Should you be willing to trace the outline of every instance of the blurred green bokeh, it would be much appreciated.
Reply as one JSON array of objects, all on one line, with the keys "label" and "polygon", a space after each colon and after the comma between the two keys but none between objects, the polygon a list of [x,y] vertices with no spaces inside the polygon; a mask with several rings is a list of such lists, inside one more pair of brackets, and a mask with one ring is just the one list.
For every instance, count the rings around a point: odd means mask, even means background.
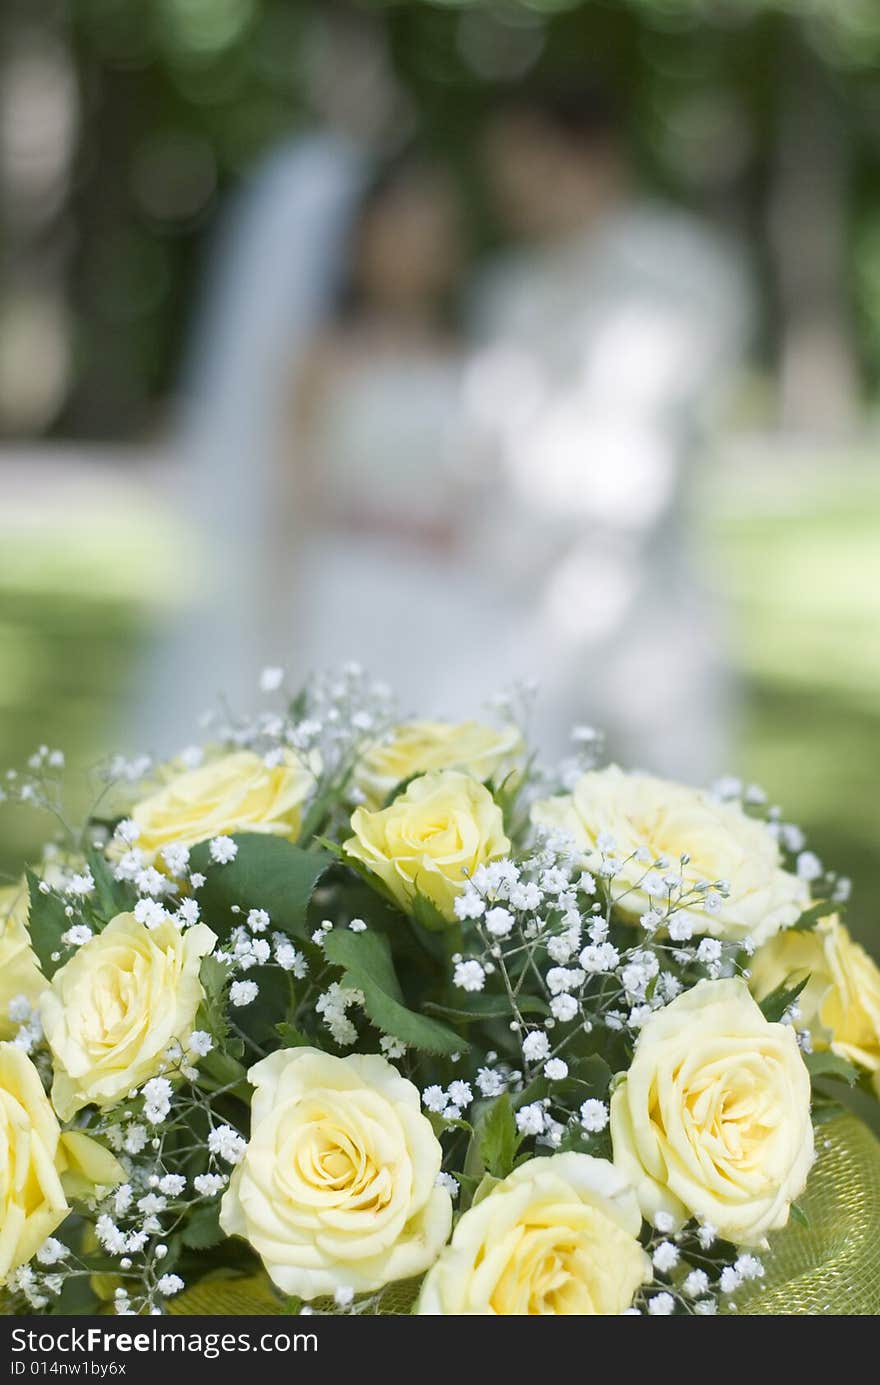
[{"label": "blurred green bokeh", "polygon": [[[272,147],[318,119],[361,130],[376,112],[344,109],[351,91],[375,80],[375,101],[394,108],[377,148],[416,137],[452,158],[467,185],[477,244],[493,234],[481,191],[475,131],[499,90],[521,78],[569,82],[593,71],[621,98],[633,160],[647,184],[729,224],[749,241],[756,266],[772,278],[772,200],[792,119],[819,117],[829,149],[810,126],[800,145],[804,162],[820,157],[839,179],[846,304],[863,381],[873,391],[880,380],[880,146],[876,74],[880,53],[880,5],[871,0],[390,0],[17,0],[7,0],[0,23],[6,56],[0,67],[11,123],[36,133],[13,143],[7,170],[0,170],[0,234],[6,250],[0,278],[10,300],[0,316],[0,434],[129,438],[153,427],[178,376],[203,256],[225,196]],[[780,305],[768,281],[762,351],[769,362],[778,346]],[[32,371],[13,371],[14,388],[3,383],[6,360],[28,350],[44,367],[38,388]]]}]

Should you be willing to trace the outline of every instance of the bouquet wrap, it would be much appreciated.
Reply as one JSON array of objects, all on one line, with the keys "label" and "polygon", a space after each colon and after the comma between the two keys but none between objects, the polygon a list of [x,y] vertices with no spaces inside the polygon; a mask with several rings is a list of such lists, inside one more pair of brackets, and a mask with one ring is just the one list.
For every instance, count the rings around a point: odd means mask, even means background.
[{"label": "bouquet wrap", "polygon": [[817,1142],[819,1157],[801,1204],[808,1221],[806,1226],[791,1222],[785,1231],[771,1238],[773,1254],[766,1258],[766,1277],[753,1293],[737,1295],[739,1312],[766,1315],[873,1315],[880,1312],[880,1237],[876,1234],[880,1219],[880,1145],[870,1130],[857,1118],[846,1113],[819,1130]]},{"label": "bouquet wrap", "polygon": [[[820,1132],[818,1161],[801,1204],[807,1226],[791,1221],[785,1230],[771,1237],[773,1255],[766,1257],[767,1275],[752,1288],[741,1288],[735,1299],[739,1313],[754,1315],[874,1315],[880,1312],[880,1182],[880,1144],[865,1124],[848,1113],[829,1122]],[[170,1302],[169,1313],[192,1315],[281,1315],[286,1310],[266,1277],[258,1275],[236,1280],[203,1281]],[[408,1314],[416,1296],[417,1283],[407,1280],[384,1296],[385,1313]]]}]

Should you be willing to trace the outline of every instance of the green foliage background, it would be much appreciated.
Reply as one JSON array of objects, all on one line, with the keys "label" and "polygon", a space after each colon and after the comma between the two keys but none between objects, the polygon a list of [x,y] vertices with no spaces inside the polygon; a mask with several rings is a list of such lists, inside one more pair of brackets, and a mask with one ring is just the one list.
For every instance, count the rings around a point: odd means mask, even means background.
[{"label": "green foliage background", "polygon": [[[867,381],[876,384],[880,359],[880,118],[875,71],[880,52],[880,8],[870,0],[150,0],[6,0],[2,24],[11,42],[40,31],[65,48],[73,64],[80,102],[72,181],[46,236],[65,261],[66,292],[75,325],[75,366],[69,394],[51,426],[61,435],[130,437],[155,423],[179,368],[202,256],[227,190],[269,149],[312,120],[316,33],[333,18],[355,19],[385,44],[397,82],[408,98],[420,136],[456,159],[469,188],[479,238],[491,233],[479,195],[481,173],[474,159],[474,130],[500,84],[499,34],[527,33],[540,50],[533,73],[566,80],[593,69],[620,93],[628,110],[633,156],[648,182],[733,222],[751,238],[758,262],[766,255],[766,201],[781,123],[806,83],[820,90],[842,132],[847,167],[847,225],[853,310]],[[729,149],[743,142],[741,165],[720,181],[712,152],[719,141]],[[11,283],[19,262],[14,215],[6,215]],[[775,309],[768,301],[765,348],[772,355]],[[475,69],[474,44],[484,57]]]}]

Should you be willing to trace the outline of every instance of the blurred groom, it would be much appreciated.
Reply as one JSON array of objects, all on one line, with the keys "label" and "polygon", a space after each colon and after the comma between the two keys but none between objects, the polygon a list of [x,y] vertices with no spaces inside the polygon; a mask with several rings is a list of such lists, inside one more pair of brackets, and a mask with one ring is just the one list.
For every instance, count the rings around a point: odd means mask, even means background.
[{"label": "blurred groom", "polygon": [[587,720],[607,730],[611,755],[660,772],[700,782],[723,770],[732,690],[724,669],[718,618],[693,566],[692,468],[704,455],[706,422],[745,345],[749,326],[748,287],[738,255],[698,220],[635,194],[614,109],[600,90],[584,85],[575,90],[518,94],[501,105],[489,120],[484,146],[488,186],[514,248],[491,264],[474,294],[474,332],[482,344],[469,374],[469,398],[495,456],[498,503],[487,545],[504,580],[506,617],[500,641],[511,666],[535,669],[541,680],[538,734],[545,746],[559,748],[565,726]]}]

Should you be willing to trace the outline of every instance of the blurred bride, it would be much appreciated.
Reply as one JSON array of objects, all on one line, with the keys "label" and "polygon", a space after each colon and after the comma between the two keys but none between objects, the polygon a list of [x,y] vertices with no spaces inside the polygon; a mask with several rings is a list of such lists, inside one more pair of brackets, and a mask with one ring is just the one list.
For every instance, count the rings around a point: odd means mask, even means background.
[{"label": "blurred bride", "polygon": [[348,241],[346,266],[328,322],[310,345],[292,380],[292,411],[286,451],[290,501],[286,531],[296,606],[290,662],[300,676],[353,657],[391,683],[405,707],[465,712],[469,696],[480,698],[485,668],[478,638],[486,617],[471,521],[477,496],[471,441],[462,399],[463,349],[456,332],[454,307],[463,272],[462,225],[456,188],[445,168],[422,159],[402,158],[383,169],[358,200]]},{"label": "blurred bride", "polygon": [[477,489],[462,398],[463,352],[455,330],[455,298],[463,270],[463,237],[455,186],[445,168],[425,160],[399,158],[372,179],[362,156],[337,136],[316,133],[277,153],[245,189],[216,257],[189,385],[181,441],[186,497],[177,497],[193,526],[201,580],[175,630],[153,655],[143,737],[153,750],[167,751],[190,736],[198,713],[220,695],[236,710],[253,706],[260,666],[283,664],[294,687],[311,673],[355,658],[394,687],[405,710],[471,712],[493,685],[482,641],[492,613],[473,538]]}]

